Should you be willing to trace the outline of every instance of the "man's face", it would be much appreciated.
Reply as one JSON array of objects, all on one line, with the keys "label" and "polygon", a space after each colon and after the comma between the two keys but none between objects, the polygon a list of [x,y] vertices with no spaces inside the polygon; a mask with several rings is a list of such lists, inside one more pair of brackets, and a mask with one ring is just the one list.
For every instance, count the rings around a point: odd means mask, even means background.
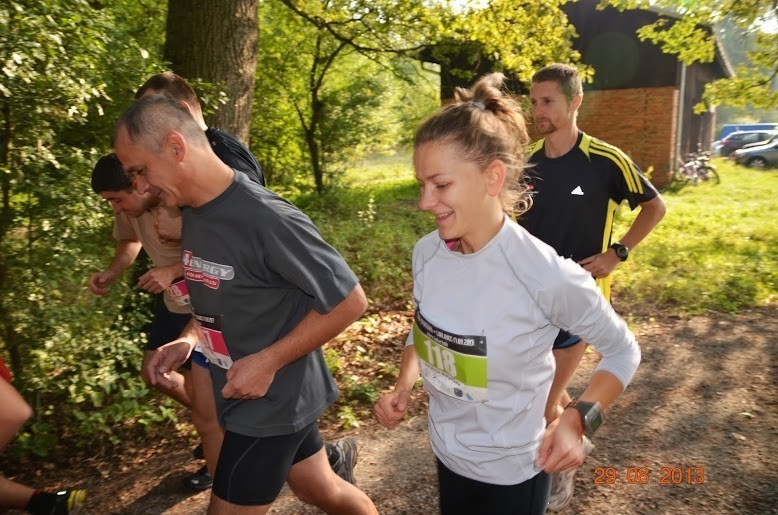
[{"label": "man's face", "polygon": [[159,155],[154,154],[138,142],[132,142],[125,127],[121,127],[114,143],[114,151],[124,167],[126,173],[132,179],[135,190],[138,194],[159,197],[164,204],[169,207],[174,207],[186,204],[182,196],[177,170],[177,161],[173,157],[174,149],[164,144]]},{"label": "man's face", "polygon": [[134,190],[126,191],[121,190],[117,191],[104,191],[99,194],[110,203],[115,214],[124,213],[131,217],[136,218],[140,216],[146,211],[156,206],[160,202],[159,199],[148,193],[144,194],[139,194]]},{"label": "man's face", "polygon": [[536,130],[542,136],[552,134],[558,130],[568,128],[575,123],[575,112],[577,107],[576,97],[570,103],[565,96],[560,85],[554,81],[544,81],[531,84],[530,99],[532,107],[532,113]]}]

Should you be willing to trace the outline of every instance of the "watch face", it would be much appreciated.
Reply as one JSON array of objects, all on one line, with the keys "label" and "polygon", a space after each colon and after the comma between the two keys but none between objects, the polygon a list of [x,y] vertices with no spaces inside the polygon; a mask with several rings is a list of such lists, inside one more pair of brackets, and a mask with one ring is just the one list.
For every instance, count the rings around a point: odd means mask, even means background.
[{"label": "watch face", "polygon": [[602,411],[599,402],[592,403],[578,400],[572,400],[564,409],[574,407],[579,413],[585,434],[589,436],[593,435],[603,423]]},{"label": "watch face", "polygon": [[601,412],[598,405],[588,411],[584,417],[584,421],[586,433],[590,436],[596,432],[602,424],[603,420]]}]

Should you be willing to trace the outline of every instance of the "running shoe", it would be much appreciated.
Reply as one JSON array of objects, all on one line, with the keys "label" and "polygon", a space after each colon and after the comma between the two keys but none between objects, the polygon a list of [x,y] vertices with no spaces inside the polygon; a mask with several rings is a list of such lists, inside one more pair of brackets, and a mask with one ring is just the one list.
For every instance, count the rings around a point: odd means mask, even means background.
[{"label": "running shoe", "polygon": [[[551,486],[548,505],[548,511],[559,511],[566,507],[572,499],[574,492],[574,479],[578,468],[567,472],[551,474]],[[594,448],[594,444],[585,436],[582,437],[582,448],[585,458],[590,455]]]},{"label": "running shoe", "polygon": [[54,515],[76,515],[81,512],[86,502],[87,492],[85,489],[74,489],[70,490],[65,490],[56,493],[56,498],[54,507],[50,514]]},{"label": "running shoe", "polygon": [[336,442],[332,445],[338,453],[338,457],[334,464],[331,465],[334,472],[343,479],[348,482],[355,485],[356,481],[353,472],[358,460],[358,448],[355,440],[349,437]]},{"label": "running shoe", "polygon": [[213,480],[208,471],[206,466],[203,466],[196,472],[188,476],[183,479],[183,484],[188,488],[195,491],[203,491],[211,488],[213,484]]}]

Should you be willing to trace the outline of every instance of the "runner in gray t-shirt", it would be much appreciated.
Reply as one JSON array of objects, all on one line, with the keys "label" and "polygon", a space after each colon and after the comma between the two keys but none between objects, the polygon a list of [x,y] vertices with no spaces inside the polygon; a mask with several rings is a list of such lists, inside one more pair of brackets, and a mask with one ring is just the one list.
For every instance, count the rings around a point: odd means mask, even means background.
[{"label": "runner in gray t-shirt", "polygon": [[[347,297],[359,281],[334,248],[324,242],[310,219],[295,207],[269,190],[251,183],[245,175],[236,173],[234,181],[216,198],[198,207],[184,210],[182,240],[184,272],[192,301],[193,311],[205,335],[200,346],[210,361],[215,391],[220,393],[228,381],[228,370],[234,362],[268,347],[292,331],[312,308],[321,313],[328,313]],[[321,349],[317,349],[290,364],[276,374],[265,396],[257,400],[230,399],[217,394],[217,410],[221,423],[226,430],[257,437],[287,434],[298,431],[312,422],[337,398],[337,389],[324,361]]]},{"label": "runner in gray t-shirt", "polygon": [[[205,122],[197,94],[184,78],[172,72],[164,72],[150,76],[137,91],[135,97],[136,99],[153,94],[162,93],[170,95],[186,108],[204,132],[214,152],[222,161],[235,170],[245,173],[253,181],[265,187],[265,179],[260,165],[249,149],[231,135],[214,127],[208,127]],[[345,480],[355,484],[354,471],[358,456],[356,441],[349,436],[335,442],[324,442],[329,462],[335,472]],[[208,488],[213,483],[206,470],[202,469],[186,480],[191,484],[199,486],[207,482]],[[179,217],[177,226],[173,227],[158,224],[158,233],[173,236],[176,240],[180,240],[181,225]],[[212,443],[218,449],[221,445],[221,439],[204,445],[205,457],[209,463],[215,463],[216,458],[210,447]]]},{"label": "runner in gray t-shirt", "polygon": [[330,513],[378,513],[367,495],[336,475],[329,466],[315,420],[338,395],[319,348],[361,316],[368,303],[354,275],[334,249],[327,245],[309,219],[291,204],[235,172],[215,155],[202,131],[187,110],[168,96],[152,95],[138,100],[120,117],[114,136],[114,150],[128,173],[136,176],[136,188],[158,195],[167,206],[191,206],[184,223],[183,240],[185,274],[196,319],[177,340],[162,347],[147,368],[154,381],[167,382],[166,374],[189,355],[199,339],[212,364],[219,417],[227,430],[216,470],[209,514],[231,512],[241,506],[254,506],[264,514],[286,481],[298,497]]}]

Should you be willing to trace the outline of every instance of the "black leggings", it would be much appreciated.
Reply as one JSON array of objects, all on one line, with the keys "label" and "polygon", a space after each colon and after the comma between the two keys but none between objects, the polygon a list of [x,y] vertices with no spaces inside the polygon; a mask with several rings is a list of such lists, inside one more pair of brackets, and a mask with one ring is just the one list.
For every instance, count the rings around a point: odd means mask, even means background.
[{"label": "black leggings", "polygon": [[501,515],[530,515],[546,513],[550,488],[550,476],[542,471],[532,478],[516,485],[495,485],[463,477],[451,471],[437,459],[439,485],[440,509],[442,515],[471,515],[478,514]]}]

